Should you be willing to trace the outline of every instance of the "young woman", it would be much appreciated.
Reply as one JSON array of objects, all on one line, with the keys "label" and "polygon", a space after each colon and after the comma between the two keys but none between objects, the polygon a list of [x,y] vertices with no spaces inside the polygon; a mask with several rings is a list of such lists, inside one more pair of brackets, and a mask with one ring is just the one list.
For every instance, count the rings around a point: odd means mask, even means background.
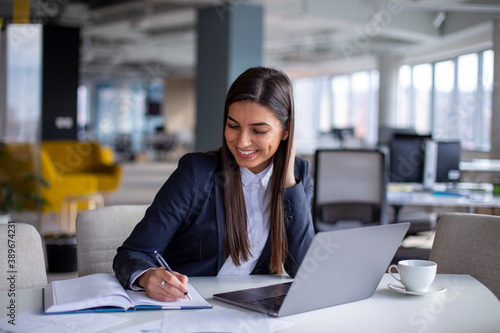
[{"label": "young woman", "polygon": [[[308,162],[296,157],[293,143],[294,125],[294,111],[292,85],[286,74],[274,69],[257,67],[248,69],[235,80],[227,94],[224,109],[222,147],[215,151],[204,153],[189,153],[180,159],[178,167],[161,188],[143,218],[117,252],[113,265],[116,276],[125,287],[138,290],[144,289],[151,298],[168,301],[184,296],[187,291],[187,276],[228,275],[283,273],[283,269],[293,278],[314,236],[310,204],[313,191]],[[161,254],[175,272],[175,277],[155,263],[154,250]]]}]

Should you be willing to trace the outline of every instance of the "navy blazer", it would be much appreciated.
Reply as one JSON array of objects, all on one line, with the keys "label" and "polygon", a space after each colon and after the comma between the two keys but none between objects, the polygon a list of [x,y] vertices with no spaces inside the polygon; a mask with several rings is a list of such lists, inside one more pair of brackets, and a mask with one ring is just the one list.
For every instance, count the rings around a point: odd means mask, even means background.
[{"label": "navy blazer", "polygon": [[[135,272],[157,266],[153,252],[156,250],[161,253],[172,269],[188,276],[215,276],[227,259],[228,253],[224,243],[225,225],[225,214],[222,189],[223,183],[221,167],[221,154],[220,150],[206,153],[188,153],[180,159],[178,167],[160,189],[143,218],[118,250],[113,262],[113,268],[116,276],[125,287],[129,286],[131,275]],[[294,276],[314,236],[310,204],[314,187],[309,172],[309,163],[299,158],[295,158],[295,176],[298,181],[298,185],[284,190],[284,213],[288,247],[288,253],[284,267],[289,276]],[[257,262],[252,274],[268,274],[271,252],[269,237],[263,251]]]}]

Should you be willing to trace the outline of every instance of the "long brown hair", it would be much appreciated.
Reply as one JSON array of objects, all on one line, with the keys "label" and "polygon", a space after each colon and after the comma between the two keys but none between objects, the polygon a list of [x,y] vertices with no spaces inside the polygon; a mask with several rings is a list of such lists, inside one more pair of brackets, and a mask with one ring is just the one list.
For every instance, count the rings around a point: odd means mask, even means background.
[{"label": "long brown hair", "polygon": [[[224,109],[223,132],[225,128],[230,105],[239,101],[248,101],[257,103],[270,109],[281,123],[283,130],[288,129],[288,137],[282,141],[273,157],[273,170],[271,178],[271,199],[270,226],[271,248],[270,272],[275,273],[282,273],[283,264],[286,257],[287,243],[283,207],[283,192],[293,139],[294,127],[294,107],[292,85],[290,80],[286,74],[275,69],[260,67],[255,67],[247,70],[234,81],[227,94]],[[224,178],[225,234],[225,242],[233,261],[237,266],[249,259],[250,249],[247,228],[247,216],[239,168],[227,144],[223,133],[222,156],[222,166]]]}]

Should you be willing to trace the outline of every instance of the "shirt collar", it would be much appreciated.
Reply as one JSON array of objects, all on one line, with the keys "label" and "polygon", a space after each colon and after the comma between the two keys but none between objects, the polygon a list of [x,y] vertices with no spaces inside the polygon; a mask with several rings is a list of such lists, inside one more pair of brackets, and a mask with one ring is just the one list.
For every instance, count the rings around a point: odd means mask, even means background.
[{"label": "shirt collar", "polygon": [[257,179],[259,180],[261,185],[265,187],[266,187],[269,181],[272,174],[273,168],[273,164],[271,161],[271,164],[265,169],[261,172],[257,174],[255,174],[248,169],[244,167],[240,167],[241,179],[244,186],[246,186],[250,184],[256,180]]}]

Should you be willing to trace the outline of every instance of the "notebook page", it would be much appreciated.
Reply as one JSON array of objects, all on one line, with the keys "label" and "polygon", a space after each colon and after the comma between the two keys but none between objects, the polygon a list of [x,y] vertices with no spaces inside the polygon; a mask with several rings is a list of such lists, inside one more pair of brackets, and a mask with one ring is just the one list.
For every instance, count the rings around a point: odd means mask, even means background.
[{"label": "notebook page", "polygon": [[127,292],[131,301],[134,306],[160,306],[164,308],[173,308],[171,309],[186,307],[211,307],[209,303],[203,297],[192,285],[188,283],[188,290],[192,300],[180,298],[172,302],[163,302],[152,299],[146,296],[145,292],[141,291],[135,291],[127,290]]},{"label": "notebook page", "polygon": [[73,279],[57,281],[52,282],[54,297],[54,304],[58,307],[57,311],[68,311],[74,309],[83,309],[95,307],[110,306],[117,306],[125,308],[130,307],[130,302],[126,293],[123,288],[115,277],[109,274],[97,274],[89,275]]}]

